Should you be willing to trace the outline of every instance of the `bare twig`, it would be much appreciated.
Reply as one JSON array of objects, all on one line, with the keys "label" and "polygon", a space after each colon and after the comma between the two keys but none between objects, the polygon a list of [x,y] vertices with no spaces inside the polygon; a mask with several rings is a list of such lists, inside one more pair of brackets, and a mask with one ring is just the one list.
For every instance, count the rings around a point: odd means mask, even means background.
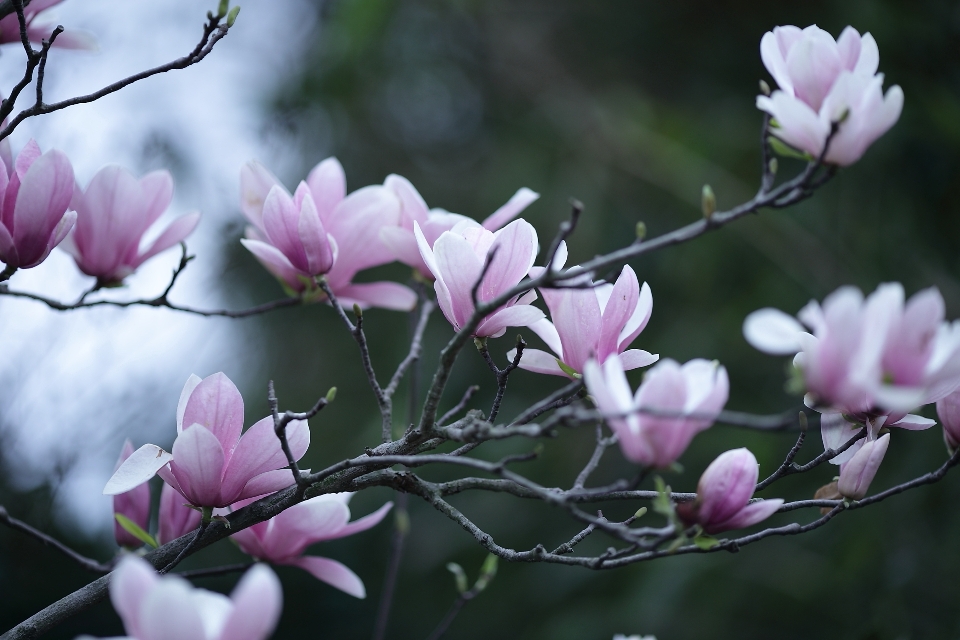
[{"label": "bare twig", "polygon": [[504,369],[500,369],[496,364],[489,352],[486,339],[477,339],[477,348],[491,371],[495,374],[497,382],[497,390],[494,401],[491,408],[488,420],[494,422],[499,412],[510,374],[517,369],[521,360],[526,344],[521,335],[518,334],[516,339],[515,354],[512,360]]},{"label": "bare twig", "polygon": [[83,556],[58,540],[11,516],[4,507],[0,505],[0,522],[12,529],[22,532],[44,544],[57,550],[88,571],[101,574],[109,572],[112,568],[111,564],[102,564],[93,559]]},{"label": "bare twig", "polygon": [[443,427],[447,422],[447,421],[465,409],[466,406],[472,397],[480,388],[478,385],[472,385],[466,389],[460,401],[453,407],[441,416],[437,421],[438,426]]},{"label": "bare twig", "polygon": [[278,408],[279,404],[276,394],[273,380],[268,380],[268,403],[271,410],[274,426],[274,431],[280,441],[282,449],[286,457],[290,469],[293,474],[296,485],[304,490],[308,485],[304,479],[290,447],[286,433],[286,427],[293,420],[307,420],[313,417],[329,403],[328,397],[322,397],[317,402],[308,412],[298,413],[287,411],[280,415]]},{"label": "bare twig", "polygon": [[612,434],[609,438],[604,437],[601,424],[596,424],[596,446],[592,455],[588,462],[577,477],[572,489],[582,489],[589,477],[597,467],[606,449],[617,442],[617,438],[616,434]]}]

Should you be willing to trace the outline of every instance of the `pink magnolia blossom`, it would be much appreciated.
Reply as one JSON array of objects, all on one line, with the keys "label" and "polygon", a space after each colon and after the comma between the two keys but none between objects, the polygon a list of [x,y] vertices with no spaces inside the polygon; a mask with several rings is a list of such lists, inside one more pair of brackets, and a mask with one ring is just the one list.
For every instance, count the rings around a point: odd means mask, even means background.
[{"label": "pink magnolia blossom", "polygon": [[7,269],[36,267],[64,239],[76,221],[76,213],[68,210],[74,190],[74,178],[72,166],[66,156],[60,151],[52,150],[42,154],[36,142],[31,140],[20,152],[12,166],[0,163],[0,248],[0,260],[7,264]]},{"label": "pink magnolia blossom", "polygon": [[[364,584],[357,575],[343,564],[328,558],[303,555],[309,545],[319,542],[341,538],[372,528],[384,518],[392,506],[392,502],[387,503],[372,514],[351,522],[348,504],[352,494],[348,493],[320,495],[293,506],[267,521],[258,523],[231,536],[244,552],[260,560],[299,567],[321,580],[357,598],[364,598],[366,594]],[[247,505],[245,501],[233,506],[237,508]]]},{"label": "pink magnolia blossom", "polygon": [[162,545],[172,541],[198,528],[202,517],[200,511],[184,505],[184,499],[171,485],[164,483],[161,490],[158,517],[158,528],[156,537],[158,544]]},{"label": "pink magnolia blossom", "polygon": [[460,223],[479,225],[490,231],[496,231],[511,221],[527,207],[539,198],[539,194],[525,187],[518,190],[510,200],[481,223],[477,223],[472,218],[437,208],[429,209],[421,195],[407,178],[391,173],[384,182],[384,186],[397,196],[401,204],[401,215],[399,226],[383,227],[380,231],[380,238],[392,251],[397,260],[415,269],[424,278],[433,279],[433,275],[421,255],[414,230],[414,223],[418,224],[430,248],[442,234]]},{"label": "pink magnolia blossom", "polygon": [[[912,414],[881,415],[865,419],[862,423],[848,421],[854,417],[835,411],[830,411],[821,415],[821,434],[825,450],[838,449],[859,433],[866,427],[867,435],[830,460],[832,464],[840,466],[842,477],[845,466],[860,452],[861,448],[880,439],[880,431],[884,428],[896,427],[908,430],[925,430],[935,425],[936,421]],[[888,445],[884,444],[878,458],[874,458],[878,466]],[[875,445],[871,445],[875,456],[878,450]],[[865,483],[869,486],[869,480]]]},{"label": "pink magnolia blossom", "polygon": [[[241,208],[251,223],[242,244],[276,277],[293,292],[303,292],[314,287],[311,278],[304,277],[305,273],[326,265],[321,230],[329,236],[331,252],[336,247],[334,264],[325,275],[328,284],[343,306],[379,307],[398,310],[410,310],[416,305],[416,295],[408,287],[392,282],[354,283],[353,279],[359,271],[394,261],[394,255],[380,239],[381,228],[396,226],[400,219],[400,201],[391,191],[380,185],[364,187],[347,195],[345,173],[336,158],[328,158],[315,166],[297,192],[301,195],[291,197],[277,178],[257,162],[248,162],[241,171]],[[285,220],[286,232],[272,226],[265,204],[274,186],[287,198],[292,198],[299,213],[308,193],[320,219],[315,225],[312,217],[305,214],[304,230],[301,235],[299,217],[294,234],[292,209],[286,207],[286,216],[277,216],[277,222]],[[303,262],[295,263],[288,254],[299,257],[298,241],[303,243]],[[308,254],[314,256],[314,264],[309,263]]]},{"label": "pink magnolia blossom", "polygon": [[829,33],[813,25],[802,30],[794,26],[778,27],[764,35],[761,41],[761,58],[779,87],[771,96],[757,96],[757,107],[774,117],[773,134],[788,144],[818,158],[834,123],[839,123],[838,131],[831,141],[825,161],[833,164],[848,165],[857,161],[871,144],[888,130],[899,118],[903,104],[903,93],[899,86],[893,86],[883,95],[883,74],[877,74],[879,54],[876,42],[869,33],[862,36],[849,25],[836,41]]},{"label": "pink magnolia blossom", "polygon": [[886,433],[878,438],[868,437],[850,459],[840,465],[840,471],[838,483],[838,490],[840,494],[848,498],[858,500],[865,496],[873,479],[883,459],[889,444],[890,434]]},{"label": "pink magnolia blossom", "polygon": [[[38,44],[50,37],[57,23],[52,21],[38,24],[36,19],[39,14],[60,3],[64,0],[32,0],[24,9],[24,15],[27,27],[26,31],[29,41]],[[54,46],[67,49],[74,49],[97,50],[97,43],[91,34],[71,29],[61,33],[54,42]],[[21,42],[19,19],[15,12],[0,20],[0,44]]]},{"label": "pink magnolia blossom", "polygon": [[174,575],[159,576],[146,561],[134,555],[127,555],[120,562],[110,578],[109,591],[112,604],[123,622],[127,636],[115,640],[266,640],[275,628],[282,610],[282,590],[279,580],[269,567],[259,564],[248,570],[228,597],[221,594],[193,587],[184,579]]},{"label": "pink magnolia blossom", "polygon": [[937,414],[942,424],[945,443],[951,452],[955,451],[960,445],[960,390],[956,390],[937,401],[936,406]]},{"label": "pink magnolia blossom", "polygon": [[[113,496],[113,511],[126,517],[146,532],[149,524],[151,497],[149,487],[145,482],[129,491]],[[140,540],[128,532],[115,520],[114,525],[114,533],[117,544],[123,547],[138,548],[143,544]],[[124,443],[121,453],[116,465],[115,470],[134,453],[133,445],[128,438]]]},{"label": "pink magnolia blossom", "polygon": [[142,243],[143,236],[169,206],[173,195],[173,180],[168,171],[156,171],[138,179],[119,166],[106,166],[95,175],[85,191],[76,193],[72,207],[78,212],[76,225],[61,247],[73,256],[80,270],[106,284],[118,283],[137,269],[143,262],[184,240],[196,227],[201,214],[194,212],[176,219],[150,244]]},{"label": "pink magnolia blossom", "polygon": [[633,397],[619,356],[611,355],[601,367],[593,358],[584,365],[584,380],[599,409],[616,435],[624,456],[631,461],[656,468],[666,468],[680,457],[696,434],[710,427],[715,417],[727,402],[729,384],[726,369],[715,362],[696,358],[682,365],[668,358],[650,369]]},{"label": "pink magnolia blossom", "polygon": [[[490,301],[517,285],[530,271],[538,250],[536,230],[528,223],[520,218],[494,233],[473,223],[461,223],[442,233],[431,248],[417,222],[413,224],[422,258],[435,279],[435,290],[440,308],[446,318],[458,332],[474,314],[472,290],[480,279],[488,254],[495,252],[491,262],[476,293],[479,302]],[[542,311],[530,305],[537,297],[533,290],[513,298],[482,320],[474,332],[475,337],[500,337],[508,326],[528,326],[545,317]]]},{"label": "pink magnolia blossom", "polygon": [[[625,266],[615,284],[594,284],[589,278],[569,283],[591,286],[584,288],[539,289],[550,311],[552,322],[543,318],[529,327],[541,337],[556,355],[536,349],[526,348],[523,352],[519,367],[535,372],[569,377],[570,371],[582,374],[587,360],[594,357],[601,365],[612,355],[618,355],[625,371],[653,364],[660,357],[643,350],[627,348],[646,326],[652,312],[653,302],[650,288],[645,282],[642,288],[632,267]],[[555,260],[554,268],[562,268],[563,263]],[[508,357],[514,358],[515,349]],[[558,252],[558,258],[565,257]]]},{"label": "pink magnolia blossom", "polygon": [[711,534],[750,526],[766,519],[778,510],[784,501],[780,499],[774,499],[750,502],[758,480],[759,466],[754,455],[744,447],[723,453],[714,460],[702,474],[697,487],[697,497],[695,501],[678,505],[677,514],[687,525],[700,524],[706,533]]},{"label": "pink magnolia blossom", "polygon": [[[935,288],[922,290],[905,302],[903,287],[898,283],[881,284],[867,299],[854,287],[842,287],[825,299],[822,307],[813,300],[797,314],[803,325],[784,313],[774,309],[762,309],[749,315],[744,323],[744,336],[754,347],[771,354],[797,354],[793,362],[802,373],[807,391],[807,404],[820,410],[838,411],[862,421],[885,414],[887,426],[896,426],[911,408],[938,401],[960,385],[960,323],[945,323],[943,299]],[[813,332],[807,334],[803,324]]]},{"label": "pink magnolia blossom", "polygon": [[[260,496],[277,491],[292,484],[293,479],[279,441],[274,433],[272,417],[261,419],[241,435],[243,424],[243,401],[235,385],[221,372],[202,379],[193,375],[186,383],[178,405],[177,426],[178,434],[170,453],[152,444],[144,445],[125,461],[106,485],[103,493],[110,495],[124,492],[158,474],[192,505],[205,508],[224,507],[243,499]],[[309,429],[306,421],[292,421],[287,427],[287,439],[296,460],[303,456],[309,445]]]}]

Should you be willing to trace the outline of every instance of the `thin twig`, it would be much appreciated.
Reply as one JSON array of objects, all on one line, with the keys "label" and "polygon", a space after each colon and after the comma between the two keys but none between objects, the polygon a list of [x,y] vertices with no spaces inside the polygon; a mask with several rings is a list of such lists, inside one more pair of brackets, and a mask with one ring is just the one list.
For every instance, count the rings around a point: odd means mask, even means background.
[{"label": "thin twig", "polygon": [[597,467],[606,449],[617,442],[617,436],[614,432],[609,439],[603,436],[602,426],[598,423],[596,426],[596,445],[593,454],[586,465],[577,477],[572,489],[582,489],[589,477]]},{"label": "thin twig", "polygon": [[464,410],[470,400],[480,387],[477,385],[472,385],[466,389],[460,401],[453,407],[441,416],[437,421],[438,428],[446,425],[447,421]]},{"label": "thin twig", "polygon": [[0,522],[13,529],[22,532],[46,545],[55,549],[68,557],[86,570],[101,574],[109,572],[113,567],[109,564],[102,564],[77,552],[58,540],[11,516],[4,507],[0,505]]},{"label": "thin twig", "polygon": [[495,375],[497,382],[497,391],[490,412],[488,419],[491,423],[495,421],[500,409],[510,374],[517,369],[521,360],[526,344],[521,335],[518,334],[516,339],[515,354],[512,360],[504,369],[500,369],[496,364],[489,352],[486,339],[477,339],[477,345],[479,352],[490,369]]}]

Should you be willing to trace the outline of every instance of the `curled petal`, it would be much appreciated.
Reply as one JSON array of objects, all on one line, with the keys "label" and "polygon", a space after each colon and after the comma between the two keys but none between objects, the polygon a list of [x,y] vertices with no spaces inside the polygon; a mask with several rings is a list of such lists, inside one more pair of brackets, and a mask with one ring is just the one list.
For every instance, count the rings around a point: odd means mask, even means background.
[{"label": "curled petal", "polygon": [[158,473],[160,468],[168,464],[173,458],[172,454],[155,445],[145,444],[133,453],[119,466],[114,474],[107,483],[103,491],[104,495],[117,495],[131,490],[147,481]]}]

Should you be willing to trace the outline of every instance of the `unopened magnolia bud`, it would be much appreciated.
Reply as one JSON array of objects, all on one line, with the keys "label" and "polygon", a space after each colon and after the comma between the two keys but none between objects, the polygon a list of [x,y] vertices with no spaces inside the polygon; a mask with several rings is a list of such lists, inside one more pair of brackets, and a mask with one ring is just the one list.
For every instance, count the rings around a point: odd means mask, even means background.
[{"label": "unopened magnolia bud", "polygon": [[759,82],[759,86],[760,90],[763,95],[767,96],[771,95],[771,89],[769,85],[765,80],[761,79]]},{"label": "unopened magnolia bud", "polygon": [[325,397],[326,401],[329,403],[333,402],[336,396],[337,392],[337,387],[334,386],[329,389]]},{"label": "unopened magnolia bud", "polygon": [[806,414],[803,412],[799,412],[799,425],[802,432],[806,432],[808,428],[808,422]]},{"label": "unopened magnolia bud", "polygon": [[236,6],[232,8],[227,16],[227,26],[232,27],[235,23],[238,15],[240,11],[240,6]]},{"label": "unopened magnolia bud", "polygon": [[354,303],[353,307],[353,311],[355,315],[358,319],[362,317],[363,313],[361,308],[358,303]]},{"label": "unopened magnolia bud", "polygon": [[768,169],[771,174],[775,175],[778,170],[778,158],[771,158],[768,164]]},{"label": "unopened magnolia bud", "polygon": [[648,511],[647,507],[641,507],[635,512],[634,516],[635,518],[639,518],[645,515]]},{"label": "unopened magnolia bud", "polygon": [[641,241],[644,239],[647,233],[647,228],[644,222],[640,221],[636,223],[635,231],[637,239]]},{"label": "unopened magnolia bud", "polygon": [[702,207],[702,211],[705,218],[710,218],[716,210],[716,198],[712,188],[708,185],[704,185],[702,191],[701,203]]},{"label": "unopened magnolia bud", "polygon": [[468,589],[467,578],[463,569],[459,564],[452,562],[446,564],[446,569],[454,575],[456,587],[459,594],[464,594]]},{"label": "unopened magnolia bud", "polygon": [[226,16],[229,10],[229,0],[221,0],[219,4],[218,11],[218,17],[222,17]]}]

